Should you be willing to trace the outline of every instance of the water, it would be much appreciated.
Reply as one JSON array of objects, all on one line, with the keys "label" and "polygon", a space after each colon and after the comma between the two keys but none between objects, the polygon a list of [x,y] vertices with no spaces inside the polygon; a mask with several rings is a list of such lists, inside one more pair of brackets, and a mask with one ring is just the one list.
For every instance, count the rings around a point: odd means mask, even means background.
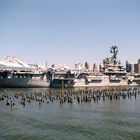
[{"label": "water", "polygon": [[[140,95],[138,95],[136,99],[134,97],[130,98],[110,101],[110,100],[96,102],[86,103],[79,103],[75,102],[72,104],[67,103],[61,104],[57,101],[47,104],[46,101],[40,105],[36,101],[32,101],[24,106],[17,102],[16,102],[15,106],[11,107],[12,106],[6,106],[6,100],[0,102],[0,140],[95,140],[140,140]],[[20,91],[25,92],[32,92],[36,90],[39,90],[44,93],[46,89],[8,89],[8,92],[11,96],[16,93]],[[1,90],[0,94],[3,94],[3,90]]]}]

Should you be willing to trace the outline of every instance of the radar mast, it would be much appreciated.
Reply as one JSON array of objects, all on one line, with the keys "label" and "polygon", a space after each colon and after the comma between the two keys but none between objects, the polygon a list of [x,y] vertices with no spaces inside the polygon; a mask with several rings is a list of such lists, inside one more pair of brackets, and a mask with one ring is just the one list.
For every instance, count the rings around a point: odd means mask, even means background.
[{"label": "radar mast", "polygon": [[118,47],[116,46],[112,46],[110,52],[110,53],[114,53],[113,54],[112,58],[115,59],[117,58],[118,51]]}]

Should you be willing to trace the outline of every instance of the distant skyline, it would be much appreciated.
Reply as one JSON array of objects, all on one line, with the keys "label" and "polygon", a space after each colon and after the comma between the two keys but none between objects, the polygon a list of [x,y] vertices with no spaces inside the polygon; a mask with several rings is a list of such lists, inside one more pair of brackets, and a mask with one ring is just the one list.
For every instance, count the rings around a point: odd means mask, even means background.
[{"label": "distant skyline", "polygon": [[64,64],[68,66],[74,66],[75,63],[82,63],[89,62],[90,66],[94,63],[100,64],[104,58],[111,56],[110,51],[110,47],[114,45],[119,46],[119,51],[118,58],[122,61],[123,65],[127,59],[131,63],[136,63],[140,56],[139,51],[140,53],[140,0],[0,0],[0,48],[1,46],[0,55],[0,59],[6,56],[14,56],[28,63],[46,64],[46,60],[49,66],[54,65]]}]

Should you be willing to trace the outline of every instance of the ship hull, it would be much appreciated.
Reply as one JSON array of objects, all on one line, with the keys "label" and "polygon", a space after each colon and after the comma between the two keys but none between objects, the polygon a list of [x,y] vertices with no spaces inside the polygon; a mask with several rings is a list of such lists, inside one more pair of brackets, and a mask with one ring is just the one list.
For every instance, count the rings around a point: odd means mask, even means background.
[{"label": "ship hull", "polygon": [[59,79],[55,79],[50,83],[50,87],[55,88],[63,88],[61,87],[68,88],[72,88],[74,85],[74,80],[70,80],[66,79],[65,80]]},{"label": "ship hull", "polygon": [[17,88],[22,87],[48,87],[51,85],[45,80],[36,79],[36,80],[28,78],[24,79],[20,78],[12,78],[10,79],[0,79],[0,87],[11,87],[9,88],[13,87],[14,88],[19,87]]},{"label": "ship hull", "polygon": [[111,87],[118,86],[127,86],[128,85],[127,80],[117,81],[110,81],[109,79],[105,79],[101,81],[96,81],[96,80],[89,82],[86,81],[85,83],[85,80],[81,80],[76,82],[74,85],[74,87],[106,87],[113,86]]}]

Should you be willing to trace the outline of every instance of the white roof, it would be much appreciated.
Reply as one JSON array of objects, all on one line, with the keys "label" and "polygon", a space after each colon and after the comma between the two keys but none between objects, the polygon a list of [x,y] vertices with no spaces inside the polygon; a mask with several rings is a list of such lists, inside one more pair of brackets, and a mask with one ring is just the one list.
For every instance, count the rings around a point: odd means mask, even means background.
[{"label": "white roof", "polygon": [[17,58],[12,56],[8,56],[6,57],[0,61],[0,64],[4,65],[8,67],[18,67],[31,68],[29,65]]}]

